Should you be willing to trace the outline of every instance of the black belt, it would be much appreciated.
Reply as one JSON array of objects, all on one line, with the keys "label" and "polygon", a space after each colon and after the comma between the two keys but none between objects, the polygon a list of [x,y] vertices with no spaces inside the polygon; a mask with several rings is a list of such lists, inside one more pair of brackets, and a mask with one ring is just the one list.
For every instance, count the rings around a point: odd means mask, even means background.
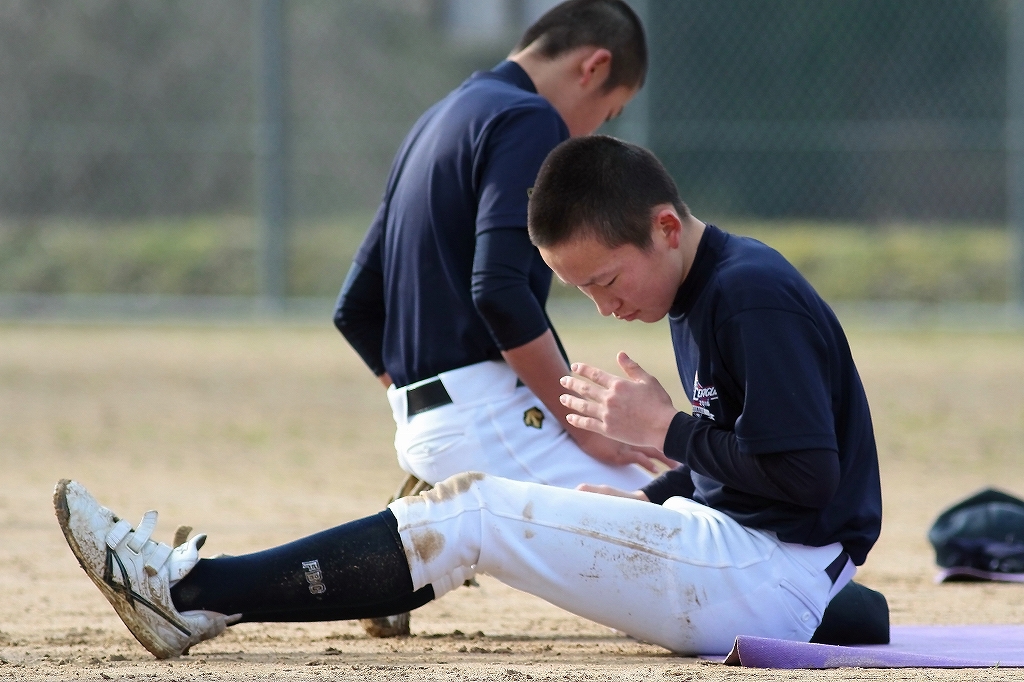
[{"label": "black belt", "polygon": [[834,585],[842,573],[850,557],[846,551],[842,551],[839,555],[825,570],[826,573],[830,578]]},{"label": "black belt", "polygon": [[406,391],[407,405],[407,418],[423,412],[431,410],[453,402],[442,382],[438,377]]},{"label": "black belt", "polygon": [[[439,378],[435,378],[412,388],[406,390],[407,405],[407,418],[454,402]],[[517,379],[516,387],[524,386],[523,382]]]}]

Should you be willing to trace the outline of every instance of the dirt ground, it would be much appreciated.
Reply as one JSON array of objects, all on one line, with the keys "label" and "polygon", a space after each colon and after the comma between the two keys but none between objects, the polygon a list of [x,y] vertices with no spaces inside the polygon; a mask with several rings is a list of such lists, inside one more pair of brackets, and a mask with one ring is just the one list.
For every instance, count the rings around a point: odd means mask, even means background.
[{"label": "dirt ground", "polygon": [[[391,447],[393,424],[381,389],[333,329],[323,326],[78,326],[7,324],[0,334],[0,679],[88,679],[218,680],[223,679],[593,680],[856,679],[1024,679],[1024,671],[745,671],[673,656],[663,650],[639,643],[482,577],[479,588],[460,589],[413,614],[413,637],[397,640],[368,640],[356,623],[242,625],[173,662],[157,662],[136,643],[77,565],[61,536],[51,508],[51,490],[58,477],[77,478],[109,506],[134,521],[149,507],[161,510],[158,536],[166,541],[180,522],[210,534],[204,554],[249,552],[377,511],[402,478]],[[986,484],[1024,494],[1024,336],[853,330],[850,338],[871,402],[882,466],[885,518],[882,537],[857,579],[887,594],[894,623],[1024,623],[1024,585],[934,586],[933,556],[924,535],[937,512]],[[683,404],[665,328],[596,321],[559,325],[571,357],[609,367],[621,347],[664,381],[679,406]]]}]

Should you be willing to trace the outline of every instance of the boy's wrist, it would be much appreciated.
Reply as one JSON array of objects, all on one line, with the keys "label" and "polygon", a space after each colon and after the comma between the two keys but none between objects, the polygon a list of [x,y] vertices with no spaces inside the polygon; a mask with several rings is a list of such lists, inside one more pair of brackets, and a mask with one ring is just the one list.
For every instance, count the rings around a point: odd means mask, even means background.
[{"label": "boy's wrist", "polygon": [[676,412],[669,424],[662,442],[662,452],[671,459],[685,464],[688,444],[690,436],[696,425],[698,419],[685,412]]}]

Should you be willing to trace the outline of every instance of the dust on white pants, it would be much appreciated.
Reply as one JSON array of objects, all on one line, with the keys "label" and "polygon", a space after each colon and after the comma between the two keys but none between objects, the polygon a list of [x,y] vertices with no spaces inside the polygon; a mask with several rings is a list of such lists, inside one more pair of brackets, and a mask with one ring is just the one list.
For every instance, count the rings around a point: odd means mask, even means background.
[{"label": "dust on white pants", "polygon": [[743,527],[724,514],[684,498],[673,498],[664,505],[508,480],[477,473],[464,473],[438,484],[433,490],[391,503],[409,562],[414,589],[432,585],[437,598],[477,573],[489,575],[514,588],[530,593],[573,613],[684,655],[728,653],[737,634],[808,641],[819,624],[834,585],[824,570],[842,551],[839,543],[819,548],[782,543],[772,534]]},{"label": "dust on white pants", "polygon": [[529,481],[562,487],[575,487],[581,483],[603,484],[627,490],[637,490],[651,481],[653,476],[637,465],[610,466],[591,457],[575,443],[559,422],[526,386],[517,386],[517,376],[505,362],[487,361],[439,374],[440,379],[454,402],[407,418],[406,389],[389,388],[388,395],[397,427],[395,443],[399,464],[404,470],[431,484],[465,471],[477,471],[514,480]]}]

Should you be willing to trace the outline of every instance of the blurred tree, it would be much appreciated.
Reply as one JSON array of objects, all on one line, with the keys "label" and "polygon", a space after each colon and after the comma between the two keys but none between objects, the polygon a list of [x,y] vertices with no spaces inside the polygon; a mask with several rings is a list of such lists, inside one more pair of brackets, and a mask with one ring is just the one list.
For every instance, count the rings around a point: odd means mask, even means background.
[{"label": "blurred tree", "polygon": [[58,0],[13,0],[0,6],[0,60],[4,65],[0,83],[7,104],[0,115],[0,131],[8,152],[0,160],[0,208],[8,214],[71,213],[127,215],[201,210],[244,203],[250,192],[247,167],[250,155],[247,129],[252,107],[249,51],[249,2],[91,0],[69,3]]},{"label": "blurred tree", "polygon": [[[178,0],[163,2],[132,0],[6,0],[0,4],[0,136],[0,212],[10,216],[63,214],[105,216],[173,215],[218,212],[251,213],[253,201],[254,63],[253,4],[247,0]],[[298,214],[328,214],[375,205],[392,156],[402,136],[421,111],[460,81],[471,68],[488,67],[504,53],[492,45],[469,52],[452,50],[431,26],[429,2],[288,0],[292,99],[295,209]]]}]

